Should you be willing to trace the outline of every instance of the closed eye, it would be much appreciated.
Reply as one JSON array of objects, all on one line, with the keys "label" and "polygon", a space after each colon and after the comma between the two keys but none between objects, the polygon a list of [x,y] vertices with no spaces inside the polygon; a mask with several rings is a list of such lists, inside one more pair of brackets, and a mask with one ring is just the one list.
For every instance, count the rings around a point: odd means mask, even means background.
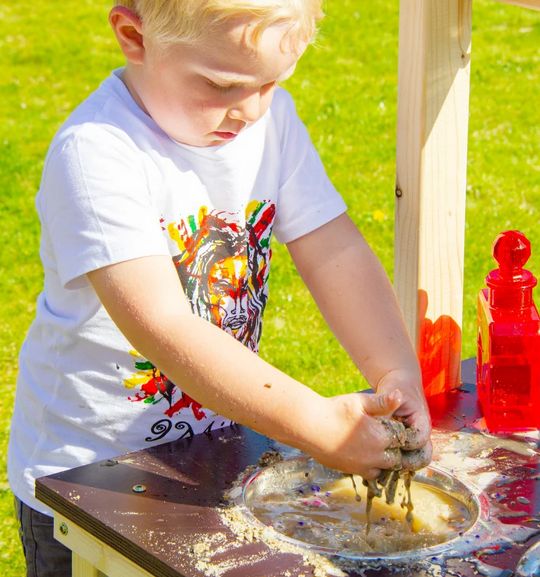
[{"label": "closed eye", "polygon": [[[240,84],[236,84],[222,85],[216,83],[209,79],[206,79],[208,85],[217,91],[223,93],[229,92],[235,89],[244,87],[245,85]],[[263,85],[260,89],[261,93],[265,93],[269,90],[276,86],[277,82],[273,81]]]},{"label": "closed eye", "polygon": [[235,88],[239,86],[237,85],[220,85],[215,83],[208,79],[207,78],[207,83],[214,89],[220,92],[225,92],[223,93],[230,91]]}]

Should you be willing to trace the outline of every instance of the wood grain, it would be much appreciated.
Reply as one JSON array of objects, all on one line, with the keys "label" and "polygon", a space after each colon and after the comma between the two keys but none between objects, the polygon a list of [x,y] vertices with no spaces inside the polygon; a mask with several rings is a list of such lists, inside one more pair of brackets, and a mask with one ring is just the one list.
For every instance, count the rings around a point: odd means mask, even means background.
[{"label": "wood grain", "polygon": [[[421,358],[425,354],[441,358],[430,360],[441,369],[443,379],[450,388],[459,384],[459,354],[462,317],[466,176],[471,28],[471,0],[401,0],[400,8],[397,155],[395,240],[395,286],[408,328]],[[421,339],[422,324],[426,318],[434,326],[438,319],[449,320],[452,327],[459,328],[433,338],[440,350],[422,351],[425,341]]]}]

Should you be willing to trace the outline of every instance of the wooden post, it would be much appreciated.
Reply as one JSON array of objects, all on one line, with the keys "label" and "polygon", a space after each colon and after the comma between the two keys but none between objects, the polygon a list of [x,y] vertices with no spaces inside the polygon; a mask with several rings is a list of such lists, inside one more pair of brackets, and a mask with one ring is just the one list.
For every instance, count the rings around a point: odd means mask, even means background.
[{"label": "wooden post", "polygon": [[428,395],[459,385],[462,316],[465,207],[471,23],[471,0],[401,0],[400,7],[397,154],[395,243],[395,287],[410,333],[416,344],[423,371],[424,386]]}]

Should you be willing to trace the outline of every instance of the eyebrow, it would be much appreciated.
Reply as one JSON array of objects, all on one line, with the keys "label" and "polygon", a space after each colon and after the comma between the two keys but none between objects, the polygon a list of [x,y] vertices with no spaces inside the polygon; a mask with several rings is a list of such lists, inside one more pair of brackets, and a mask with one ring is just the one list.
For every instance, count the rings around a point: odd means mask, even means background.
[{"label": "eyebrow", "polygon": [[[247,78],[233,74],[221,73],[217,74],[208,70],[205,74],[211,81],[221,85],[234,87],[243,86],[247,86],[251,84]],[[282,82],[291,77],[294,72],[296,67],[296,62],[278,78],[274,81],[278,82]]]}]

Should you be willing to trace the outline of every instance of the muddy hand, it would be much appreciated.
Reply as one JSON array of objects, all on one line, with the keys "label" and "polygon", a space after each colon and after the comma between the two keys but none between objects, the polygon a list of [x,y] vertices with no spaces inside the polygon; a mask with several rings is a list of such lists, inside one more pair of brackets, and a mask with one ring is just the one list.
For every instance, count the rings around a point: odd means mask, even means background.
[{"label": "muddy hand", "polygon": [[[403,443],[401,444],[402,454],[402,466],[404,470],[415,471],[424,467],[430,463],[432,456],[432,445],[430,439],[423,445],[423,432],[414,426],[404,426],[404,430]],[[402,423],[401,419],[396,420]],[[396,418],[391,420],[395,422]]]},{"label": "muddy hand", "polygon": [[366,399],[365,408],[369,415],[377,419],[383,426],[382,431],[386,440],[382,457],[381,470],[400,470],[402,467],[402,457],[401,448],[406,440],[406,428],[404,424],[390,417],[398,409],[402,402],[402,396],[399,390],[395,390],[389,393],[383,394],[366,395]]},{"label": "muddy hand", "polygon": [[432,447],[430,440],[420,448],[411,448],[418,446],[418,440],[419,432],[416,427],[409,427],[400,419],[393,418],[379,417],[379,419],[388,432],[392,440],[385,451],[385,456],[388,461],[387,470],[401,470],[415,471],[428,465],[431,460]]},{"label": "muddy hand", "polygon": [[382,471],[389,470],[395,471],[396,470],[401,470],[403,467],[403,451],[399,448],[388,448],[384,450],[384,458],[386,462]]},{"label": "muddy hand", "polygon": [[403,448],[407,450],[421,449],[429,443],[431,432],[431,421],[429,412],[421,384],[418,380],[418,375],[411,374],[406,371],[391,371],[381,379],[377,387],[377,392],[389,394],[395,390],[399,390],[402,398],[402,402],[392,415],[404,424],[407,430],[407,435]]},{"label": "muddy hand", "polygon": [[386,468],[395,470],[399,469],[415,471],[428,465],[431,460],[432,447],[429,441],[425,445],[418,449],[410,449],[409,447],[417,447],[418,430],[413,427],[407,427],[401,420],[393,418],[380,418],[381,422],[389,432],[392,438],[392,442],[385,451],[389,461],[393,465]]},{"label": "muddy hand", "polygon": [[366,440],[369,444],[366,448],[371,455],[369,461],[370,467],[360,474],[366,479],[375,479],[385,469],[395,470],[401,468],[402,457],[399,448],[403,440],[404,427],[401,423],[393,424],[390,418],[393,413],[398,409],[402,402],[401,392],[396,390],[385,394],[365,394],[360,393],[366,417],[364,431],[369,433],[371,440],[366,436]]},{"label": "muddy hand", "polygon": [[427,466],[431,462],[432,452],[431,442],[429,442],[420,449],[412,450],[401,450],[402,463],[402,467],[404,470],[415,471]]},{"label": "muddy hand", "polygon": [[365,412],[373,417],[391,417],[398,409],[403,402],[403,398],[401,393],[398,389],[387,393],[364,394],[364,399],[363,403]]},{"label": "muddy hand", "polygon": [[385,417],[379,419],[383,425],[387,430],[392,439],[391,443],[388,447],[389,449],[400,448],[405,447],[407,440],[407,435],[408,431],[404,424],[398,420],[391,418],[383,418]]}]

